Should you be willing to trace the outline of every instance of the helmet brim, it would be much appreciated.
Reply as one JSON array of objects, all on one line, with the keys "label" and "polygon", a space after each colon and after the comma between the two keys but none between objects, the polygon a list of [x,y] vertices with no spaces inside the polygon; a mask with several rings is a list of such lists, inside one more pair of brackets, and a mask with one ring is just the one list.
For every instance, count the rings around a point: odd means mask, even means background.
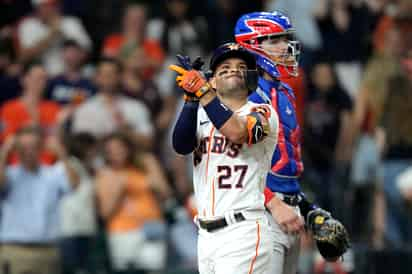
[{"label": "helmet brim", "polygon": [[214,73],[217,67],[224,61],[230,58],[237,58],[241,59],[245,61],[248,68],[248,70],[255,70],[256,68],[256,60],[254,56],[250,53],[245,50],[233,50],[235,51],[231,51],[225,52],[211,60],[210,66],[210,70]]}]

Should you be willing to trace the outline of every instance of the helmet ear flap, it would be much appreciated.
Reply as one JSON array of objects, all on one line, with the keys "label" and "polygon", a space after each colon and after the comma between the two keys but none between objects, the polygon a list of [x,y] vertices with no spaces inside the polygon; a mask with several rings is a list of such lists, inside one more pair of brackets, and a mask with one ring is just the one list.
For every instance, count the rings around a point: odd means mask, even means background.
[{"label": "helmet ear flap", "polygon": [[256,90],[258,85],[258,78],[259,74],[257,69],[255,70],[247,70],[245,74],[245,83],[247,88],[249,92],[252,92]]},{"label": "helmet ear flap", "polygon": [[204,72],[204,76],[205,76],[207,80],[210,80],[211,77],[212,79],[213,75],[213,71],[211,70],[206,70],[208,71]]}]

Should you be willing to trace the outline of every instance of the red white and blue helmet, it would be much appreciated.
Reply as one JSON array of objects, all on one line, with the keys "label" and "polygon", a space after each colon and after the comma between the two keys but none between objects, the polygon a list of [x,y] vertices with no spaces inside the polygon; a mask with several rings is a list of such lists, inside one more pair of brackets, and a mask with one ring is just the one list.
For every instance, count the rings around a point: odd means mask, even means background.
[{"label": "red white and blue helmet", "polygon": [[[258,66],[275,78],[297,76],[298,74],[298,60],[300,53],[300,49],[299,42],[294,39],[295,30],[292,25],[288,16],[278,11],[272,12],[255,12],[246,14],[240,17],[237,22],[235,28],[235,38],[236,42],[255,54]],[[288,40],[288,49],[287,53],[279,56],[275,56],[263,48],[261,44],[263,40],[278,37],[280,36],[286,36]]]}]

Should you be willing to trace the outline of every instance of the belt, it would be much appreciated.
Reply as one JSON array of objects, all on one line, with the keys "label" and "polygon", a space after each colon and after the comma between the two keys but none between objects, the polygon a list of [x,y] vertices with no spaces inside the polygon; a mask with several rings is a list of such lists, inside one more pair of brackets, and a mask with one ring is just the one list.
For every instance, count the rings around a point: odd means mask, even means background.
[{"label": "belt", "polygon": [[[204,229],[209,232],[212,232],[216,230],[221,229],[227,226],[228,226],[228,221],[227,223],[226,218],[222,218],[214,220],[203,220],[199,219],[198,221],[199,225],[202,229]],[[246,220],[246,219],[242,213],[238,212],[233,215],[236,222],[240,222]]]},{"label": "belt", "polygon": [[301,200],[301,199],[300,195],[296,194],[287,194],[276,192],[276,197],[277,197],[287,204],[291,206],[298,206],[298,205]]}]

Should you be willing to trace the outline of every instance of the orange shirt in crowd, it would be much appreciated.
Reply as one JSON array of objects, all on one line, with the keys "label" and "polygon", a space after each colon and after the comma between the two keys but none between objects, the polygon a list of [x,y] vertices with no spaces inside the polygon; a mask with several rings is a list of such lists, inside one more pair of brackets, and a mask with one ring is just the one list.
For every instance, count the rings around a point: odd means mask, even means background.
[{"label": "orange shirt in crowd", "polygon": [[137,229],[143,225],[146,221],[158,221],[162,219],[160,209],[146,179],[145,174],[133,168],[129,168],[118,175],[124,175],[127,179],[126,193],[117,209],[108,222],[108,230],[111,232],[124,232]]},{"label": "orange shirt in crowd", "polygon": [[377,26],[373,35],[373,44],[374,48],[377,52],[382,53],[384,50],[385,44],[384,46],[385,40],[385,36],[388,30],[392,29],[395,26],[394,21],[392,17],[388,16],[383,16],[380,20]]},{"label": "orange shirt in crowd", "polygon": [[[124,36],[120,34],[114,34],[107,37],[104,42],[103,47],[103,55],[110,57],[115,57],[119,56],[121,49],[126,41]],[[144,52],[146,57],[156,61],[160,64],[164,61],[165,57],[164,51],[159,43],[155,40],[145,39],[142,44],[142,48]],[[143,74],[146,79],[150,79],[154,73],[153,69],[146,69]]]},{"label": "orange shirt in crowd", "polygon": [[398,28],[401,33],[405,43],[406,48],[412,46],[412,22],[409,18],[401,19],[397,19],[390,16],[383,16],[380,20],[377,26],[373,35],[373,42],[374,48],[377,52],[382,53],[385,47],[385,36],[388,31],[394,28]]},{"label": "orange shirt in crowd", "polygon": [[[16,133],[19,129],[32,123],[33,119],[30,114],[25,105],[21,99],[14,99],[5,103],[1,109],[0,115],[1,131],[0,138],[2,142],[9,136]],[[39,122],[40,126],[44,129],[46,135],[51,134],[50,130],[54,128],[60,108],[59,105],[51,101],[43,101],[38,104]],[[54,163],[55,157],[49,153],[43,151],[41,158],[42,162],[47,164]],[[12,155],[10,161],[14,164],[17,160],[16,155]]]}]

